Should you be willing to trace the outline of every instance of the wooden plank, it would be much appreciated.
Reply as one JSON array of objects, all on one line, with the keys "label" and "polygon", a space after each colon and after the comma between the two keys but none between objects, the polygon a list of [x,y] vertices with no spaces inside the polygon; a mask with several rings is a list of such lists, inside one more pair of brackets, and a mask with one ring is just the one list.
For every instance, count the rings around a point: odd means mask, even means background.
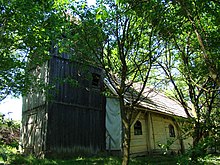
[{"label": "wooden plank", "polygon": [[[93,67],[85,67],[85,69],[78,67],[81,66],[77,63],[70,62],[60,57],[50,59],[50,77],[49,79],[51,84],[56,78],[61,80],[69,76],[79,81],[79,87],[73,87],[67,83],[61,83],[57,81],[55,84],[58,93],[51,91],[51,94],[54,95],[54,99],[49,103],[48,116],[48,128],[47,145],[48,149],[67,152],[72,151],[79,146],[88,148],[92,147],[95,151],[96,148],[105,148],[105,126],[104,128],[105,121],[104,100],[100,93],[101,87],[97,90],[90,89],[90,84],[87,73],[92,74],[87,71],[94,71],[100,74],[101,70],[99,69],[90,69]],[[81,72],[80,76],[76,73]]]},{"label": "wooden plank", "polygon": [[[93,110],[86,111],[82,109],[78,109],[72,110],[73,107],[71,106],[56,104],[55,107],[57,107],[58,111],[52,114],[56,116],[56,120],[61,121],[62,121],[62,125],[61,123],[57,123],[53,121],[55,123],[50,123],[53,125],[51,133],[52,132],[54,132],[52,137],[50,138],[54,138],[56,136],[60,139],[62,135],[62,141],[58,142],[52,142],[56,144],[50,144],[52,145],[56,145],[55,148],[60,146],[67,147],[68,143],[68,147],[81,146],[89,147],[91,146],[95,148],[100,148],[100,147],[103,143],[104,139],[100,138],[99,134],[105,132],[105,131],[100,128],[101,123],[100,125],[101,120],[99,119],[101,111],[91,111]],[[75,133],[71,135],[75,138],[72,139],[72,144],[69,144],[69,138],[66,134],[70,134],[73,132]],[[61,129],[65,127],[65,131],[59,131],[59,133],[55,131],[54,131],[56,126],[57,128]],[[71,116],[73,118],[70,120],[63,120],[66,119]],[[60,110],[60,106],[61,107],[65,108],[65,111]],[[76,114],[79,113],[79,115],[74,115],[72,114]],[[69,128],[68,125],[72,125]]]},{"label": "wooden plank", "polygon": [[45,106],[39,106],[39,107],[30,111],[23,112],[22,126],[22,131],[21,129],[22,135],[22,143],[24,151],[24,153],[30,154],[31,153],[40,154],[44,145],[44,136],[46,131],[46,127],[44,127],[45,123],[44,125],[45,119],[44,121],[45,111]]}]

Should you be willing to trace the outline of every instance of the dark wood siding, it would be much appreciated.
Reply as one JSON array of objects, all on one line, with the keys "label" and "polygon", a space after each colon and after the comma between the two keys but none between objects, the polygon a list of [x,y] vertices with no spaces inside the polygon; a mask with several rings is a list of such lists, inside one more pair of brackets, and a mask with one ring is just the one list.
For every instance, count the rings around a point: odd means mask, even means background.
[{"label": "dark wood siding", "polygon": [[[59,57],[55,57],[51,59],[50,64],[50,84],[52,88],[52,99],[59,102],[72,103],[87,106],[94,106],[99,109],[101,108],[101,97],[100,93],[103,86],[102,75],[102,70],[98,68],[96,68],[86,65],[85,67],[83,64],[75,62],[71,62],[67,59],[66,59]],[[92,83],[92,73],[95,73],[100,75],[101,77],[100,82],[98,86],[93,86]]]},{"label": "dark wood siding", "polygon": [[[101,150],[105,149],[105,101],[104,97],[101,93],[103,85],[102,75],[102,71],[101,69],[89,66],[84,66],[82,63],[72,62],[70,60],[60,57],[53,57],[50,61],[49,77],[51,86],[53,86],[51,93],[52,97],[49,101],[48,114],[48,124],[47,147],[48,153],[61,153],[68,154],[72,153],[81,154],[94,153]],[[92,74],[94,73],[101,76],[99,84],[94,86],[92,83]]]},{"label": "dark wood siding", "polygon": [[69,105],[65,105],[60,103],[53,103],[50,107],[49,117],[47,146],[49,147],[48,150],[49,152],[62,153],[76,153],[83,152],[79,154],[94,153],[103,149],[104,149],[103,122],[103,114],[99,111],[83,108],[73,106]]}]

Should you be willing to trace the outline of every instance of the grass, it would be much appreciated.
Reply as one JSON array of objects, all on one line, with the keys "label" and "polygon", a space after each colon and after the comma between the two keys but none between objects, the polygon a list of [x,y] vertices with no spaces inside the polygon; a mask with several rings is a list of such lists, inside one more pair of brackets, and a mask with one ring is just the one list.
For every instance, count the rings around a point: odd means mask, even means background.
[{"label": "grass", "polygon": [[[120,165],[121,163],[121,159],[117,157],[76,157],[68,160],[50,159],[37,159],[32,156],[24,157],[20,156],[22,155],[17,155],[10,160],[10,164],[19,164],[32,165],[30,164],[37,165],[43,164],[48,165]],[[156,156],[158,157],[152,156],[154,157],[144,157],[132,158],[130,162],[131,165],[152,165],[150,164],[164,165],[168,164],[170,165],[175,164],[177,163],[177,159],[173,159],[173,157],[161,156]]]},{"label": "grass", "polygon": [[[15,155],[11,157],[9,163],[12,164],[19,164],[32,165],[30,164],[37,165],[43,164],[50,165],[120,165],[121,163],[121,159],[118,157],[103,156],[101,157],[76,157],[68,160],[52,159],[38,159],[32,156],[25,157],[20,155]],[[178,160],[177,157],[165,156],[147,156],[143,157],[131,158],[130,165],[168,165],[177,164]]]},{"label": "grass", "polygon": [[92,157],[88,158],[82,157],[78,157],[67,160],[51,159],[37,159],[31,156],[25,157],[18,156],[13,159],[12,159],[10,163],[13,164],[17,164],[34,165],[38,165],[42,164],[49,165],[105,165],[103,164],[110,165],[115,165],[120,164],[120,160],[117,158],[107,157],[109,158],[97,157]]},{"label": "grass", "polygon": [[[19,154],[11,154],[7,162],[5,162],[6,164],[23,165],[43,165],[41,164],[50,165],[121,165],[121,158],[117,157],[106,156],[86,157],[74,157],[71,159],[66,160],[56,159],[38,159],[32,156],[26,156],[26,157]],[[191,165],[192,164],[187,157],[181,157],[173,156],[163,155],[160,155],[156,156],[147,156],[143,157],[131,158],[130,165],[187,165]],[[200,158],[198,164],[207,165],[220,165],[220,155],[207,155],[206,157],[202,158]],[[1,164],[5,163],[1,159],[0,164]]]}]

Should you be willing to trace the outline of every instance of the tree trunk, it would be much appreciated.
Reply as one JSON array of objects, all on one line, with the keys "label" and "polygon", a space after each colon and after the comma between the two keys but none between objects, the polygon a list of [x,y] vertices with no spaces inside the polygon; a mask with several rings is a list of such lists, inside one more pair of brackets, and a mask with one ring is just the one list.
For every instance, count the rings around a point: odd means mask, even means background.
[{"label": "tree trunk", "polygon": [[130,152],[130,128],[131,124],[130,126],[131,113],[129,113],[130,111],[126,108],[124,104],[124,99],[122,95],[119,99],[120,103],[120,108],[122,123],[123,128],[121,129],[123,130],[122,135],[123,139],[122,142],[122,165],[127,165],[129,164]]},{"label": "tree trunk", "polygon": [[128,123],[123,123],[123,129],[124,133],[123,131],[124,136],[123,137],[123,146],[122,150],[123,154],[122,161],[122,165],[127,165],[129,164],[130,154],[130,124]]},{"label": "tree trunk", "polygon": [[[199,154],[196,148],[197,148],[200,141],[202,137],[201,134],[201,130],[199,121],[195,122],[194,132],[193,139],[193,150],[191,155],[192,159],[192,161],[196,162],[199,155]],[[200,152],[202,152],[201,150]]]},{"label": "tree trunk", "polygon": [[181,154],[184,154],[185,153],[185,149],[183,140],[182,133],[180,130],[181,130],[179,125],[174,119],[174,123],[178,131],[177,131],[179,142],[181,147],[180,150]]}]

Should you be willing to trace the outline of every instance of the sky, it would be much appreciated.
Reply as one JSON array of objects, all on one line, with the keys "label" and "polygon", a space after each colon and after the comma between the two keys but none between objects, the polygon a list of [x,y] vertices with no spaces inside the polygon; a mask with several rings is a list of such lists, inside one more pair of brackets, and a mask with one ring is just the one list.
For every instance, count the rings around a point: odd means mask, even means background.
[{"label": "sky", "polygon": [[21,122],[22,110],[22,100],[21,96],[20,98],[13,98],[9,96],[10,97],[8,97],[1,102],[0,103],[0,112],[6,115],[5,117],[10,119],[12,118],[14,120],[20,120]]},{"label": "sky", "polygon": [[90,5],[95,5],[96,1],[97,0],[87,0],[89,6]]},{"label": "sky", "polygon": [[[22,112],[22,100],[21,96],[20,98],[13,98],[9,96],[10,97],[8,97],[1,102],[0,103],[0,112],[6,115],[5,117],[10,119],[12,118],[14,120],[20,120],[21,122]],[[92,5],[95,4],[96,0],[88,0],[88,5]]]}]

